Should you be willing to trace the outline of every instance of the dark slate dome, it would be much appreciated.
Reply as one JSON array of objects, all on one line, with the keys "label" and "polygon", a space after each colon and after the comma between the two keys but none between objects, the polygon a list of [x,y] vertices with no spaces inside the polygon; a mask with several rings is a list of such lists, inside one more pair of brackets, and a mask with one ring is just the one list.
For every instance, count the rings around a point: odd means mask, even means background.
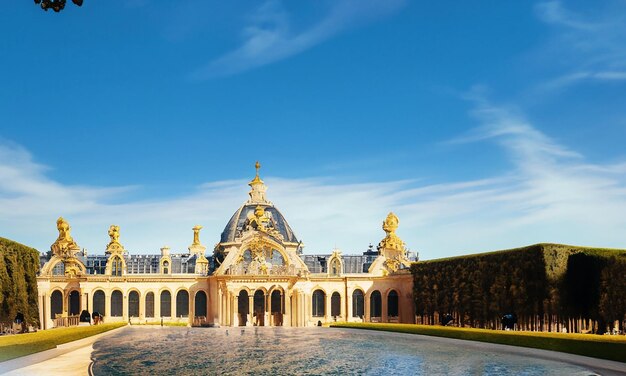
[{"label": "dark slate dome", "polygon": [[[236,211],[229,221],[221,235],[220,242],[234,242],[236,237],[240,235],[243,230],[244,224],[249,214],[254,214],[255,208],[261,204],[258,203],[246,203]],[[295,235],[289,225],[280,211],[272,205],[262,204],[266,213],[270,213],[276,228],[283,237],[285,242],[298,243],[298,241]]]}]

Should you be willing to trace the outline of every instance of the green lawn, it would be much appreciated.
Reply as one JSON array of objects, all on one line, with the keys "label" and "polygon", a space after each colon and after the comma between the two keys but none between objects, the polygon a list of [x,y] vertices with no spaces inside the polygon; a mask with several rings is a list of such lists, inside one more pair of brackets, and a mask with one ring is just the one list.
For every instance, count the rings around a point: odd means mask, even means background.
[{"label": "green lawn", "polygon": [[330,327],[353,328],[408,333],[477,341],[526,347],[550,350],[575,354],[604,359],[612,360],[626,363],[626,336],[611,336],[603,335],[527,332],[494,331],[494,330],[406,324],[359,323],[332,323]]},{"label": "green lawn", "polygon": [[77,340],[98,334],[127,325],[126,323],[110,323],[101,325],[59,328],[40,331],[32,333],[4,336],[0,337],[0,362],[54,348],[58,345]]}]

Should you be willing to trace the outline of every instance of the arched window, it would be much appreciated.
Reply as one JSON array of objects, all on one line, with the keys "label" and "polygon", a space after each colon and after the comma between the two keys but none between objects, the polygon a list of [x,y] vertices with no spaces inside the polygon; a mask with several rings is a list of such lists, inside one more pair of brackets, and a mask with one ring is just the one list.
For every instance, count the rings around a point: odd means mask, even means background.
[{"label": "arched window", "polygon": [[171,317],[171,294],[169,291],[165,290],[161,292],[160,299],[160,307],[161,317]]},{"label": "arched window", "polygon": [[154,293],[152,292],[148,292],[145,297],[145,317],[149,318],[153,318],[154,316]]},{"label": "arched window", "polygon": [[111,275],[114,276],[121,276],[122,274],[122,261],[120,257],[118,256],[114,256],[111,260]]},{"label": "arched window", "polygon": [[271,313],[282,313],[283,308],[282,307],[281,291],[277,290],[273,290],[271,294]]},{"label": "arched window", "polygon": [[272,250],[272,256],[270,261],[272,265],[276,265],[281,266],[285,264],[285,261],[281,253],[277,250]]},{"label": "arched window", "polygon": [[375,291],[371,293],[370,300],[370,317],[381,317],[382,315],[382,300],[380,291],[376,290]]},{"label": "arched window", "polygon": [[51,319],[55,318],[57,314],[60,315],[63,313],[63,295],[61,291],[57,290],[55,290],[51,295],[50,297]]},{"label": "arched window", "polygon": [[328,269],[331,276],[339,276],[341,273],[341,263],[339,259],[334,257],[331,261]]},{"label": "arched window", "polygon": [[388,295],[388,300],[387,304],[388,308],[388,316],[391,317],[397,317],[398,315],[399,310],[398,299],[398,294],[395,290],[391,290]]},{"label": "arched window", "polygon": [[358,317],[363,318],[364,316],[364,294],[362,290],[358,289],[353,292],[352,299],[352,316],[354,317]]},{"label": "arched window", "polygon": [[203,291],[198,291],[195,296],[195,315],[196,317],[205,316],[206,318],[207,312],[207,296],[205,292]]},{"label": "arched window", "polygon": [[69,311],[69,315],[72,316],[79,315],[80,313],[80,295],[79,291],[74,290],[69,294],[68,303]]},{"label": "arched window", "polygon": [[128,296],[128,317],[139,317],[139,293],[136,291],[131,291]]},{"label": "arched window", "polygon": [[52,274],[56,276],[64,276],[65,274],[65,264],[62,262],[57,262],[54,266],[52,270]]},{"label": "arched window", "polygon": [[94,292],[93,299],[93,312],[96,312],[103,316],[105,315],[105,295],[103,291],[102,290],[98,290]]},{"label": "arched window", "polygon": [[315,290],[312,296],[312,316],[315,317],[323,317],[325,314],[325,293],[321,290]]},{"label": "arched window", "polygon": [[338,292],[334,292],[331,296],[331,316],[333,317],[337,317],[341,315],[341,298],[339,293]]},{"label": "arched window", "polygon": [[189,293],[185,290],[181,290],[177,293],[176,300],[176,317],[188,317],[189,313]]},{"label": "arched window", "polygon": [[112,292],[111,297],[111,316],[114,317],[121,317],[123,314],[123,296],[121,292],[122,291],[116,290]]},{"label": "arched window", "polygon": [[239,324],[241,326],[246,326],[249,310],[249,293],[245,290],[240,290],[238,297],[238,302]]},{"label": "arched window", "polygon": [[163,274],[169,274],[169,262],[167,261],[163,261],[162,266],[163,270]]}]

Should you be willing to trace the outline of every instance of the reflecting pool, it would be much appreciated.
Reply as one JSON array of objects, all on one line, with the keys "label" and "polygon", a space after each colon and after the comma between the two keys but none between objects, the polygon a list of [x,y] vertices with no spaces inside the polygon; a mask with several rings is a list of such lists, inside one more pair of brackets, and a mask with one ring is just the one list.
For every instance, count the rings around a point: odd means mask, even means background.
[{"label": "reflecting pool", "polygon": [[130,374],[173,375],[238,374],[263,375],[387,375],[391,374],[424,375],[594,375],[592,371],[579,366],[509,353],[507,349],[485,351],[473,342],[450,341],[431,337],[349,329],[319,328],[242,327],[238,328],[132,327],[128,327],[118,332],[102,338],[94,344],[93,371],[94,375],[125,375]]}]

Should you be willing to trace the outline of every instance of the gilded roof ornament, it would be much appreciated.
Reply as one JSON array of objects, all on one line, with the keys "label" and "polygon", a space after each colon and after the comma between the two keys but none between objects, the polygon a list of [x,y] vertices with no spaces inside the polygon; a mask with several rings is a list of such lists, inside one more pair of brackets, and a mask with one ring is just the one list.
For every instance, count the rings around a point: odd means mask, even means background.
[{"label": "gilded roof ornament", "polygon": [[201,245],[199,238],[199,233],[203,226],[199,225],[197,225],[192,228],[194,234],[193,241],[192,245]]},{"label": "gilded roof ornament", "polygon": [[251,191],[249,192],[250,198],[249,202],[256,203],[269,204],[265,196],[265,194],[267,187],[261,179],[259,175],[259,172],[261,165],[258,161],[255,164],[256,174],[255,178],[247,184],[251,187]]},{"label": "gilded roof ornament", "polygon": [[66,258],[72,256],[80,250],[80,248],[73,239],[71,235],[71,228],[69,224],[63,217],[59,217],[56,223],[59,235],[56,241],[51,245],[51,249],[54,254],[62,258]]},{"label": "gilded roof ornament", "polygon": [[108,233],[110,240],[106,248],[106,254],[118,252],[120,253],[124,251],[123,246],[119,242],[120,230],[120,226],[116,225],[111,225],[109,228]]},{"label": "gilded roof ornament", "polygon": [[394,233],[397,229],[399,224],[399,220],[397,216],[391,211],[383,222],[382,228],[386,232],[386,236],[379,244],[378,249],[391,249],[400,251],[404,251],[404,242]]}]

